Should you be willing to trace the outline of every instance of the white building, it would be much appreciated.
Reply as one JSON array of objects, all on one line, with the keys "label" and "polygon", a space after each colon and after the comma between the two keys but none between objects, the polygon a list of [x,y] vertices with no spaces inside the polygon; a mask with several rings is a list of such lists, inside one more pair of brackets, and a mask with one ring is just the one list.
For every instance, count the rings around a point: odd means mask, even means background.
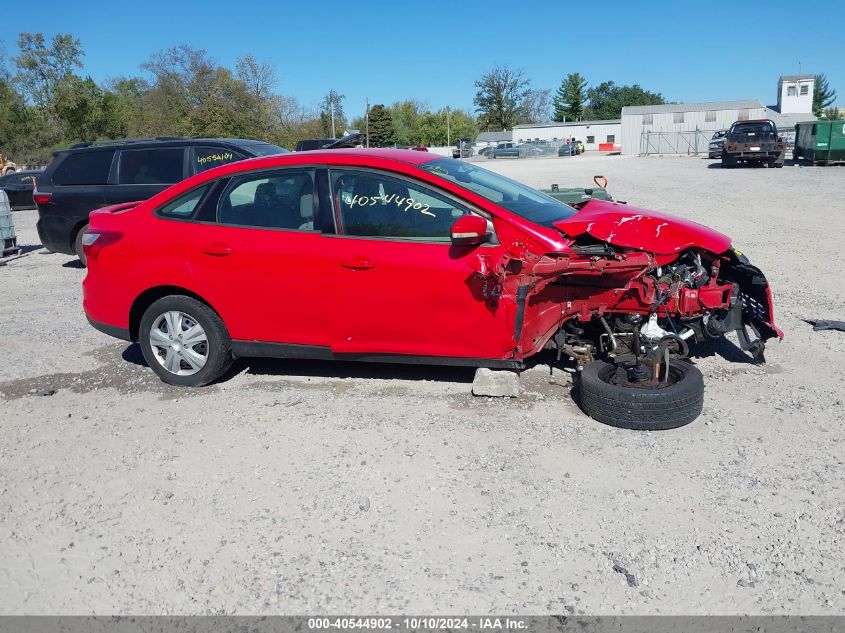
[{"label": "white building", "polygon": [[779,77],[778,87],[777,110],[783,114],[805,114],[812,113],[812,109],[814,89],[814,75],[789,75]]},{"label": "white building", "polygon": [[584,143],[586,150],[618,150],[622,128],[620,120],[551,122],[545,123],[516,125],[513,129],[513,141],[520,143],[544,140],[542,141],[562,142],[574,138]]},{"label": "white building", "polygon": [[645,106],[627,106],[622,109],[621,137],[622,153],[626,155],[653,154],[693,154],[707,152],[709,141],[716,130],[725,129],[738,120],[767,118],[766,114],[767,108],[757,100],[740,100],[697,103],[653,105]]}]

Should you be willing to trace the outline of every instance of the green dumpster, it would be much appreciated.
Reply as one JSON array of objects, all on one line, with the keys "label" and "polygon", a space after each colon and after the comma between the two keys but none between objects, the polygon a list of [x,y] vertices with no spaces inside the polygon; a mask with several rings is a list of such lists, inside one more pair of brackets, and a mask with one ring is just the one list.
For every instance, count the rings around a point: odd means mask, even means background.
[{"label": "green dumpster", "polygon": [[845,163],[845,119],[837,120],[821,120],[797,123],[795,127],[795,141],[793,153],[794,160],[805,160],[815,164]]},{"label": "green dumpster", "polygon": [[18,251],[15,229],[11,213],[11,207],[6,191],[0,190],[0,258],[8,255],[17,253]]}]

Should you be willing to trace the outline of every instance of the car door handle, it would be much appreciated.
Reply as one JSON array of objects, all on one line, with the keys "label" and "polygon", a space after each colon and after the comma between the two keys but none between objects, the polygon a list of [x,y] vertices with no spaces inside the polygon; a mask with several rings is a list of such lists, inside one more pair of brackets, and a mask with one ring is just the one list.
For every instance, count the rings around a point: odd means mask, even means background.
[{"label": "car door handle", "polygon": [[210,245],[203,248],[202,251],[205,254],[212,256],[221,257],[230,255],[233,252],[230,246],[220,242],[215,242]]},{"label": "car door handle", "polygon": [[374,268],[374,264],[369,261],[364,255],[358,255],[340,263],[343,267],[355,270],[366,270]]}]

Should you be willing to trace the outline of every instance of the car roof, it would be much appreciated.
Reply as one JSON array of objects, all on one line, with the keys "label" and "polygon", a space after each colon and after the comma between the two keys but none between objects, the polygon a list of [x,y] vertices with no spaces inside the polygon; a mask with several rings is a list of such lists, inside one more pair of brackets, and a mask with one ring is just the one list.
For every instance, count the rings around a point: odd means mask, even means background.
[{"label": "car roof", "polygon": [[420,165],[445,156],[408,149],[384,148],[342,148],[340,149],[322,149],[268,157],[266,159],[285,159],[289,160],[297,156],[301,157],[306,156],[310,157],[325,156],[331,157],[340,155],[367,158],[378,158],[402,162],[414,165]]}]

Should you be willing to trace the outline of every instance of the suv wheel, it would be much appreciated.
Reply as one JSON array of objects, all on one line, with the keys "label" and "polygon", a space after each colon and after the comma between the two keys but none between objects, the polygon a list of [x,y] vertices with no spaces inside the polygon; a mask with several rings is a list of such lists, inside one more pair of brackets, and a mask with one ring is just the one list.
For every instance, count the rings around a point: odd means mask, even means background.
[{"label": "suv wheel", "polygon": [[75,237],[74,244],[74,251],[76,254],[83,267],[87,267],[87,258],[84,252],[82,243],[84,234],[88,227],[87,224],[80,228]]},{"label": "suv wheel", "polygon": [[174,295],[157,300],[146,310],[141,320],[139,331],[139,341],[145,361],[164,382],[181,386],[203,386],[217,379],[228,369],[232,362],[230,339],[224,324],[218,315],[204,303],[190,297]]}]

